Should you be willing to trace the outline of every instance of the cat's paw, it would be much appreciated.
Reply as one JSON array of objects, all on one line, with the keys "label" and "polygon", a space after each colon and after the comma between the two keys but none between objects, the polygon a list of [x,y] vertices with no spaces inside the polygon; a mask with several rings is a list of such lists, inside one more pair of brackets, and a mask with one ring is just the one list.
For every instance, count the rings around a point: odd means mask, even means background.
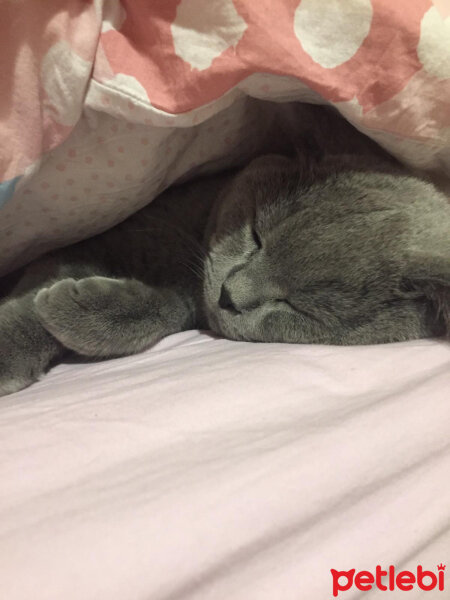
[{"label": "cat's paw", "polygon": [[27,387],[36,381],[45,374],[51,364],[63,354],[64,350],[57,341],[41,325],[33,309],[34,291],[22,297],[5,302],[0,308],[0,396],[12,393]]},{"label": "cat's paw", "polygon": [[37,381],[44,371],[36,361],[29,360],[28,356],[24,355],[16,349],[8,349],[4,348],[0,350],[0,397],[22,390]]},{"label": "cat's paw", "polygon": [[54,284],[49,288],[42,289],[36,296],[34,302],[36,311],[41,322],[48,331],[67,348],[85,356],[100,356],[114,353],[114,348],[109,347],[113,338],[114,316],[115,307],[128,292],[123,281],[97,276],[93,276],[79,280],[65,279]]}]

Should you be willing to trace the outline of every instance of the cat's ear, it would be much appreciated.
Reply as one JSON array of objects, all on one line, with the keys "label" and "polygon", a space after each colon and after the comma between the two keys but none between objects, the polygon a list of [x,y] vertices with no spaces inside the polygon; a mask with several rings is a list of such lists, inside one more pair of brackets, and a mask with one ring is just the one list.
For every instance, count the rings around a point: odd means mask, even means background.
[{"label": "cat's ear", "polygon": [[437,322],[442,324],[446,335],[450,337],[450,255],[438,253],[433,254],[426,251],[416,251],[410,256],[403,281],[404,289],[409,291],[419,297],[425,297],[430,304],[432,310]]}]

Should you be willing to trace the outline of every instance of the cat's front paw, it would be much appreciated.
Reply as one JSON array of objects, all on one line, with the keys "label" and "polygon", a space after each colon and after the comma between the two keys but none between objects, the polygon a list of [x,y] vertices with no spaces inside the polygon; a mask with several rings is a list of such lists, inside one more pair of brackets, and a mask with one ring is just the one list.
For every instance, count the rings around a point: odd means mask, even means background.
[{"label": "cat's front paw", "polygon": [[54,284],[49,288],[45,288],[38,293],[34,301],[36,311],[41,322],[48,331],[67,348],[85,356],[100,356],[114,353],[114,348],[108,348],[113,338],[114,316],[115,307],[120,301],[121,297],[126,291],[126,287],[122,281],[98,276],[94,276],[79,280],[65,279]]}]

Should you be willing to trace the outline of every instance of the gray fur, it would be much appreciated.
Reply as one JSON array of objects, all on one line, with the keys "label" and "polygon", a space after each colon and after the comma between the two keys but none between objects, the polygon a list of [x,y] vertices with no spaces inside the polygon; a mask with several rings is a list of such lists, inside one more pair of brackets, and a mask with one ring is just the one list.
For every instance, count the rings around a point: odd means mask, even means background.
[{"label": "gray fur", "polygon": [[0,396],[30,385],[68,352],[90,357],[110,357],[139,353],[169,334],[196,327],[208,328],[231,339],[265,342],[364,344],[397,341],[448,334],[450,326],[450,208],[444,196],[430,184],[407,172],[375,146],[346,126],[347,135],[342,140],[343,153],[312,138],[305,142],[297,141],[298,157],[266,156],[255,160],[244,169],[195,181],[169,190],[157,200],[116,227],[93,238],[49,254],[31,263],[0,303]]}]

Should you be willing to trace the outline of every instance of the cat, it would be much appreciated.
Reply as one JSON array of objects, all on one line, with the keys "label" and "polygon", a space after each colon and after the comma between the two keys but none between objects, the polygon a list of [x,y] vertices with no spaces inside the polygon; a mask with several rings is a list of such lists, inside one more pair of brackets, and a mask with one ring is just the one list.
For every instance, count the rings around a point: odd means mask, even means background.
[{"label": "cat", "polygon": [[411,173],[370,141],[343,124],[344,137],[320,136],[319,142],[312,134],[297,144],[297,156],[267,155],[254,159],[247,166],[172,187],[150,204],[109,231],[38,258],[17,275],[18,282],[0,299],[0,396],[11,393],[31,385],[69,352],[85,357],[104,358],[140,353],[167,335],[193,328],[209,329],[229,339],[243,341],[336,344],[370,344],[446,335],[450,330],[450,207],[445,197],[432,184]]}]

